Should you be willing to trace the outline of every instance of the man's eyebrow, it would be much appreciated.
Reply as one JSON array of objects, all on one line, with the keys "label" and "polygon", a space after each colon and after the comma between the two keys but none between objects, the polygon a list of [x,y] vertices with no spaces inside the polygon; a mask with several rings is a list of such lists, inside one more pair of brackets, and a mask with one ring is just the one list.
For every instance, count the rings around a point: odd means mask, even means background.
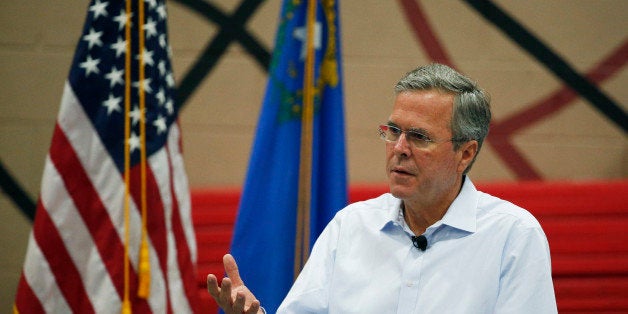
[{"label": "man's eyebrow", "polygon": [[[410,131],[422,134],[427,136],[431,133],[427,130],[423,128],[413,127],[410,128],[409,128],[405,131]],[[391,121],[388,121],[387,124],[389,126],[397,127],[397,128],[401,129],[401,127],[395,123]]]},{"label": "man's eyebrow", "polygon": [[420,128],[416,128],[412,127],[414,128],[410,128],[406,131],[410,131],[418,133],[425,135],[428,135],[429,133],[426,129]]},{"label": "man's eyebrow", "polygon": [[[419,128],[411,127],[404,131],[409,131],[414,133],[418,133],[425,136],[430,137],[430,132],[427,130],[423,128]],[[386,125],[391,126],[393,126],[401,130],[401,127],[397,124],[391,121],[387,121]]]},{"label": "man's eyebrow", "polygon": [[427,130],[423,128],[417,127],[412,127],[410,128],[409,128],[405,131],[408,131],[421,134],[422,135],[429,136],[430,132]]}]

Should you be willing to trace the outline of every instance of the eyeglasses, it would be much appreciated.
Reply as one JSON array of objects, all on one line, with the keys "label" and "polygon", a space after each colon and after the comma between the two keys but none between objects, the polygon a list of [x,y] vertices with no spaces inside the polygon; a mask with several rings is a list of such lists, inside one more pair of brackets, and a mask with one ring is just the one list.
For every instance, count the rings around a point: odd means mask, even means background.
[{"label": "eyeglasses", "polygon": [[379,134],[381,139],[387,142],[396,143],[400,138],[402,133],[406,133],[406,141],[407,141],[417,148],[425,148],[432,143],[438,144],[448,142],[450,141],[455,142],[461,142],[465,140],[452,138],[447,140],[437,141],[422,133],[414,130],[403,130],[397,127],[390,125],[379,125]]}]

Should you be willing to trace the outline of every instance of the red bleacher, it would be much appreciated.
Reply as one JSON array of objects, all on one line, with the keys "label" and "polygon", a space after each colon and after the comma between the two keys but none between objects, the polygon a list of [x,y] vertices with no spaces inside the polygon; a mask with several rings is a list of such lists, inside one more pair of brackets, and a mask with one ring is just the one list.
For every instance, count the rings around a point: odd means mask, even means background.
[{"label": "red bleacher", "polygon": [[[628,313],[628,180],[605,182],[530,182],[478,184],[478,189],[510,201],[529,210],[541,223],[549,240],[552,259],[554,284],[560,313]],[[206,291],[206,277],[208,273],[222,274],[222,256],[228,251],[240,193],[239,189],[206,189],[192,191],[193,218],[198,240],[198,277],[199,292],[204,307],[210,313],[216,313],[217,306]],[[364,200],[387,192],[387,186],[351,186],[350,191],[350,202]]]}]

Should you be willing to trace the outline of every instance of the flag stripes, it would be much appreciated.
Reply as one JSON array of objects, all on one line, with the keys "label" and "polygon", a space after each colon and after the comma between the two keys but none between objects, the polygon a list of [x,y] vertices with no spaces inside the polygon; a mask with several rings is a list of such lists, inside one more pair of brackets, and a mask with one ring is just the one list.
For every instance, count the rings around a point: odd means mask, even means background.
[{"label": "flag stripes", "polygon": [[79,278],[81,274],[74,264],[65,262],[73,258],[66,248],[60,232],[54,227],[55,223],[45,210],[40,214],[41,224],[44,228],[38,228],[34,230],[34,236],[39,242],[41,251],[50,268],[51,272],[55,279],[61,291],[73,312],[88,313],[94,313],[95,311],[90,302],[82,302],[90,299],[85,289],[82,285],[73,285],[70,281],[74,278]]},{"label": "flag stripes", "polygon": [[16,313],[18,310],[27,313],[50,313],[56,311],[60,313],[72,313],[56,282],[51,274],[50,266],[36,241],[32,238],[35,236],[31,234],[22,278],[16,297]]},{"label": "flag stripes", "polygon": [[[38,205],[44,222],[34,229],[34,236],[40,248],[44,248],[41,253],[49,263],[50,273],[54,276],[63,295],[70,296],[69,305],[73,311],[84,313],[95,312],[89,304],[74,304],[72,300],[91,300],[95,304],[100,300],[119,301],[122,297],[123,289],[121,280],[117,280],[115,286],[108,280],[108,285],[100,281],[98,291],[89,293],[89,287],[65,283],[64,278],[85,278],[90,271],[101,269],[108,272],[111,277],[120,279],[124,275],[121,262],[123,249],[122,236],[124,231],[120,227],[123,218],[118,207],[123,196],[122,190],[107,188],[122,186],[122,179],[111,160],[94,159],[97,167],[87,167],[83,163],[93,162],[91,156],[103,156],[103,148],[92,143],[91,152],[75,151],[73,147],[81,147],[89,142],[84,135],[71,130],[84,130],[89,125],[64,125],[65,120],[60,120],[55,129],[43,180],[56,189],[42,189],[41,201]],[[165,174],[184,170],[180,159],[173,165],[170,153],[179,154],[179,133],[173,132],[167,147],[173,152],[160,151],[149,158],[149,170],[147,174],[147,193],[156,197],[148,197],[148,208],[155,209],[148,218],[152,251],[150,255],[158,257],[161,273],[174,278],[180,277],[179,266],[184,265],[190,267],[195,259],[196,252],[188,249],[195,246],[194,234],[183,230],[193,230],[182,224],[179,201],[174,190],[187,190],[187,183],[176,176],[166,175],[155,177],[153,169],[168,165],[168,169],[161,169]],[[177,296],[180,300],[184,290],[186,294],[196,293],[194,273],[188,271],[184,282],[171,291],[172,297]],[[136,265],[139,243],[139,233],[131,241],[131,260]],[[61,111],[81,116],[81,108],[70,108],[74,101],[65,101]],[[83,253],[92,247],[96,248],[103,260],[83,260],[89,256]],[[151,291],[160,291],[166,282],[163,278],[156,280],[156,274],[152,278]],[[139,224],[140,219],[138,207],[132,204],[132,224]],[[64,212],[56,211],[57,219],[48,216],[47,208],[65,208]],[[139,167],[133,167],[131,174],[131,182],[139,180],[140,174]],[[139,198],[139,185],[132,185],[131,192],[135,201]],[[150,306],[135,304],[134,310],[146,311]],[[66,121],[81,122],[89,121],[81,117],[72,117]],[[176,308],[191,308],[186,302],[178,302]],[[131,272],[131,282],[137,281],[137,272]],[[93,175],[82,170],[96,168]],[[161,307],[165,305],[153,300],[154,306]],[[184,207],[189,208],[189,199],[185,199]],[[70,129],[67,137],[62,127]],[[162,221],[167,221],[167,230],[163,227]],[[86,265],[80,270],[73,265]],[[102,183],[96,187],[91,182]],[[75,264],[66,264],[71,259]],[[178,254],[167,254],[175,250]],[[103,289],[110,291],[103,295]],[[190,210],[183,216],[192,214]],[[67,89],[65,95],[71,95]],[[108,200],[109,204],[100,201]],[[173,234],[170,238],[165,234]],[[61,234],[67,230],[68,234]]]},{"label": "flag stripes", "polygon": [[[165,2],[160,0],[123,2],[92,0],[87,19],[64,90],[50,148],[45,163],[37,212],[15,301],[14,313],[120,313],[127,299],[132,313],[192,313],[198,311],[195,265],[197,256],[195,235],[191,219],[191,203],[181,148],[181,135],[177,122],[177,108],[174,104],[174,83],[169,60],[169,47],[167,43]],[[140,243],[147,243],[150,277],[140,277]],[[139,294],[140,278],[144,278],[149,285],[145,295]],[[137,46],[137,31],[145,32],[145,45]],[[127,189],[124,162],[130,160]],[[126,102],[130,104],[128,119],[121,105]],[[138,17],[137,8],[146,8],[145,18]],[[131,36],[125,36],[127,22],[131,23]],[[144,240],[142,233],[145,220],[147,233]]]}]

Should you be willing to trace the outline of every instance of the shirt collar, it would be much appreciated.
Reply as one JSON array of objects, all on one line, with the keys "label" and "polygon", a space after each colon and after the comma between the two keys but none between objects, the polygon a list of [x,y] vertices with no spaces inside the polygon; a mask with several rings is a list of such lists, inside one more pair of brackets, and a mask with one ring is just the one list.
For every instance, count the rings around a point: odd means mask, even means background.
[{"label": "shirt collar", "polygon": [[454,200],[441,220],[442,224],[472,233],[476,231],[477,227],[477,223],[476,219],[477,215],[477,206],[479,197],[478,192],[474,185],[469,178],[465,175],[462,188],[459,194]]},{"label": "shirt collar", "polygon": [[386,210],[386,219],[381,221],[379,228],[382,230],[388,226],[392,226],[394,225],[398,226],[402,226],[400,219],[400,214],[402,201],[388,193],[388,200],[385,204]]},{"label": "shirt collar", "polygon": [[[466,175],[463,180],[463,185],[461,191],[451,204],[443,218],[438,222],[428,228],[428,230],[439,227],[441,225],[447,225],[451,227],[473,233],[477,227],[476,218],[477,214],[478,192],[474,185]],[[401,227],[405,226],[405,222],[399,220],[404,216],[401,213],[401,200],[391,196],[391,201],[386,204],[387,207],[388,219],[382,222],[381,229],[385,228],[388,225],[393,224]]]}]

